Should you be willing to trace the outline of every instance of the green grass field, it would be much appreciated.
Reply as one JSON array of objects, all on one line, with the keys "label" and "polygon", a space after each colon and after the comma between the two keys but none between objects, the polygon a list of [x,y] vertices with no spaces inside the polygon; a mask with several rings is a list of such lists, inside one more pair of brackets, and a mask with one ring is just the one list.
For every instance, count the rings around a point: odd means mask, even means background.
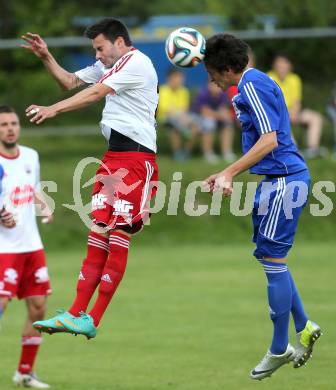
[{"label": "green grass field", "polygon": [[[67,335],[46,336],[36,367],[36,372],[56,390],[247,390],[251,389],[292,390],[335,390],[336,332],[334,322],[336,309],[334,281],[336,270],[332,255],[336,252],[335,233],[336,216],[334,211],[326,217],[312,217],[306,208],[302,216],[295,248],[290,252],[291,267],[311,318],[320,323],[325,332],[307,368],[296,370],[289,366],[283,368],[270,379],[255,383],[249,379],[249,372],[265,353],[270,343],[272,327],[268,314],[266,291],[266,279],[261,268],[251,256],[253,247],[249,242],[251,231],[250,217],[236,217],[230,214],[228,200],[223,200],[221,216],[188,217],[183,211],[183,200],[179,205],[177,216],[167,216],[167,206],[152,219],[151,226],[133,240],[127,273],[104,319],[98,337],[93,340]],[[50,226],[41,226],[41,232],[45,243],[54,292],[49,302],[49,317],[59,308],[67,308],[74,296],[76,280],[82,259],[85,255],[87,230],[75,213],[63,207],[63,203],[72,203],[72,179],[75,166],[83,158],[89,156],[101,157],[105,147],[101,136],[81,137],[31,137],[25,136],[23,144],[36,148],[40,153],[43,180],[54,180],[58,186],[58,192],[50,194],[56,202],[55,223]],[[3,320],[0,336],[0,390],[12,389],[11,377],[16,368],[20,350],[20,332],[25,316],[24,303],[13,302]],[[184,164],[173,162],[167,155],[159,158],[161,180],[170,188],[173,172],[183,171],[181,199],[184,200],[187,185],[194,180],[201,180],[213,172],[223,168],[223,164],[213,166],[196,157]],[[326,180],[336,181],[335,160],[329,159],[309,161],[313,181]],[[196,204],[209,204],[209,194],[198,193]],[[95,173],[96,167],[92,165],[85,173],[85,180]],[[90,187],[82,192],[87,202],[90,198]],[[336,194],[332,192],[328,194],[336,205]],[[242,180],[250,180],[251,176],[244,174]]]},{"label": "green grass field", "polygon": [[[334,281],[336,269],[332,254],[336,251],[336,244],[298,244],[291,253],[291,267],[311,318],[319,322],[325,333],[315,351],[314,356],[306,368],[295,370],[289,366],[284,367],[271,378],[261,382],[253,382],[248,378],[249,371],[265,353],[271,338],[271,323],[268,318],[266,302],[265,277],[261,268],[251,256],[252,245],[239,245],[208,246],[202,245],[170,246],[139,246],[141,239],[136,237],[130,252],[129,266],[125,278],[106,315],[97,338],[89,341],[82,337],[74,337],[64,334],[45,337],[36,367],[38,374],[56,390],[162,390],[167,389],[190,390],[212,390],[285,389],[330,390],[335,389],[336,374],[334,368],[336,357],[335,313],[336,309]],[[52,315],[55,309],[69,306],[73,296],[79,265],[84,254],[84,247],[82,252],[61,251],[48,253],[48,260],[55,294],[50,298],[48,314]],[[24,304],[14,301],[3,319],[0,351],[1,357],[0,390],[12,389],[11,378],[17,364],[20,345],[20,330],[25,315]]]}]

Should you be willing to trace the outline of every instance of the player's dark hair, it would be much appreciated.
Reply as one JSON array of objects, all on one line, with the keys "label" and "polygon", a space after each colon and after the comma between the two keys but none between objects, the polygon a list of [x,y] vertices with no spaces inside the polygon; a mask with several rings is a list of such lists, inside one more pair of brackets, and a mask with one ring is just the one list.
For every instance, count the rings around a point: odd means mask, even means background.
[{"label": "player's dark hair", "polygon": [[95,39],[99,34],[103,34],[107,39],[114,43],[118,37],[122,37],[124,40],[126,46],[132,46],[132,42],[128,31],[126,26],[120,21],[116,19],[112,18],[106,18],[90,26],[85,30],[84,35],[85,36],[91,39]]},{"label": "player's dark hair", "polygon": [[11,107],[7,105],[1,105],[0,108],[0,114],[3,113],[13,113],[17,114],[15,110]]},{"label": "player's dark hair", "polygon": [[206,67],[220,73],[231,69],[233,72],[238,73],[242,72],[247,66],[249,59],[248,55],[250,48],[245,42],[229,34],[217,34],[207,39],[204,61]]}]

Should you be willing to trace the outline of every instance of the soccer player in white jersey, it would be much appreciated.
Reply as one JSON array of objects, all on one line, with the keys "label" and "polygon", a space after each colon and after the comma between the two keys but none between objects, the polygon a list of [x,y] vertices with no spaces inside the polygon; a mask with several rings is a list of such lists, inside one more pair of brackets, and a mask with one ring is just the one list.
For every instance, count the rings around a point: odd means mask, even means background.
[{"label": "soccer player in white jersey", "polygon": [[3,202],[1,194],[2,194],[2,182],[4,174],[3,168],[0,164],[0,213],[3,208]]},{"label": "soccer player in white jersey", "polygon": [[[8,304],[15,296],[26,301],[27,311],[27,316],[22,335],[22,348],[20,361],[13,379],[15,385],[36,388],[48,388],[49,386],[38,379],[33,372],[34,362],[42,340],[40,334],[32,325],[34,321],[43,319],[46,309],[46,298],[51,291],[44,250],[38,230],[36,219],[35,203],[41,204],[39,156],[35,150],[18,144],[20,133],[20,124],[18,116],[13,109],[7,106],[0,106],[0,163],[4,173],[2,182],[0,222],[0,316],[3,314]],[[49,209],[45,208],[46,214],[46,222],[52,222],[53,216]]]},{"label": "soccer player in white jersey", "polygon": [[[58,332],[68,332],[85,335],[89,338],[95,337],[97,328],[106,309],[124,275],[131,236],[142,228],[144,219],[148,217],[148,200],[156,193],[152,183],[157,180],[156,149],[156,127],[155,114],[158,102],[158,80],[156,72],[150,59],[133,46],[126,25],[115,19],[107,18],[88,28],[85,35],[92,40],[97,60],[93,65],[75,73],[69,73],[58,64],[50,53],[44,41],[36,34],[27,33],[23,38],[26,42],[24,47],[34,52],[43,62],[49,72],[64,89],[71,89],[87,84],[93,85],[68,98],[48,107],[33,105],[27,108],[27,115],[33,123],[38,124],[61,113],[82,108],[105,97],[106,102],[101,121],[102,132],[108,142],[108,150],[103,159],[103,163],[98,170],[92,196],[92,207],[93,225],[89,234],[87,255],[80,270],[75,301],[68,310],[46,321],[38,321],[34,325],[37,329],[51,333]],[[86,313],[90,300],[98,287],[98,296],[90,312]]]}]

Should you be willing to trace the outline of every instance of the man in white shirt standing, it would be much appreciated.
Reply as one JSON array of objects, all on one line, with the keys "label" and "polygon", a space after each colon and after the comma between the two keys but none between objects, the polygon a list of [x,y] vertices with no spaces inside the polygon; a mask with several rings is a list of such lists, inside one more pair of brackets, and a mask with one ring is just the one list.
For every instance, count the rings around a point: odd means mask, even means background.
[{"label": "man in white shirt standing", "polygon": [[3,202],[1,194],[2,194],[2,182],[4,174],[3,168],[0,164],[0,214],[3,208]]},{"label": "man in white shirt standing", "polygon": [[[156,122],[155,117],[158,101],[158,80],[156,72],[150,59],[133,46],[126,26],[116,19],[107,18],[91,26],[86,30],[85,35],[92,40],[93,47],[96,53],[96,62],[91,66],[74,73],[69,73],[58,64],[39,35],[28,33],[22,38],[27,42],[23,46],[38,56],[55,79],[65,89],[71,89],[87,84],[93,85],[68,98],[48,107],[33,105],[27,108],[26,112],[31,121],[38,124],[61,113],[82,108],[105,97],[106,102],[101,121],[101,129],[108,143],[108,149],[98,170],[92,196],[92,209],[93,223],[88,240],[88,251],[79,274],[76,298],[69,310],[48,320],[35,322],[34,326],[41,331],[52,333],[61,331],[84,335],[88,338],[95,337],[101,319],[125,272],[131,236],[142,228],[144,220],[148,217],[148,201],[156,192],[151,183],[157,181],[156,148]],[[92,297],[98,287],[98,296],[89,314],[85,313]]]},{"label": "man in white shirt standing", "polygon": [[[22,335],[22,348],[20,361],[16,372],[13,378],[14,383],[19,386],[38,388],[46,388],[50,386],[38,380],[33,371],[33,365],[42,339],[39,333],[32,325],[34,321],[43,319],[46,311],[46,298],[51,292],[50,284],[43,246],[37,227],[35,206],[37,202],[41,204],[39,156],[35,150],[18,144],[20,133],[20,124],[18,116],[12,107],[0,106],[0,164],[3,170],[0,219],[0,316],[3,314],[8,304],[15,296],[26,301],[28,314]],[[49,209],[45,209],[46,213],[46,222],[52,222],[53,217]]]}]

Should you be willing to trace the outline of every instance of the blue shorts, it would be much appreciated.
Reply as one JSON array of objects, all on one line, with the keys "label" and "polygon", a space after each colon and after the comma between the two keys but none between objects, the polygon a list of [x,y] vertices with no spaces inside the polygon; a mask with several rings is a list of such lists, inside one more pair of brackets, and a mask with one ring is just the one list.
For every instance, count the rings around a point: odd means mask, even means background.
[{"label": "blue shorts", "polygon": [[257,259],[261,259],[265,257],[276,258],[285,258],[288,252],[292,247],[300,215],[307,202],[310,185],[310,178],[308,170],[304,170],[287,176],[275,177],[267,176],[259,185],[256,192],[252,217],[254,229],[253,240],[256,244],[254,255]]}]

